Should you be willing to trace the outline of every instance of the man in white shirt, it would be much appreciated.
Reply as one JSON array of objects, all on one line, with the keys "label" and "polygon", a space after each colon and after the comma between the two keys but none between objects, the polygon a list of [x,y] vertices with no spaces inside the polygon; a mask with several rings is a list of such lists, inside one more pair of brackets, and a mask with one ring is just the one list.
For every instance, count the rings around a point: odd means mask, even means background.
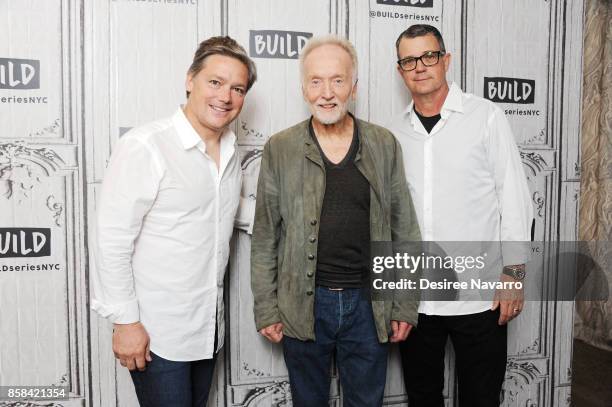
[{"label": "man in white shirt", "polygon": [[[398,62],[397,70],[412,96],[411,104],[394,119],[389,127],[399,140],[403,150],[405,170],[424,241],[448,242],[467,241],[485,242],[489,247],[496,245],[501,247],[496,258],[486,260],[496,270],[495,278],[505,282],[519,282],[524,276],[524,265],[528,260],[532,207],[526,179],[517,147],[503,111],[493,103],[462,91],[456,84],[447,84],[446,75],[451,60],[439,31],[430,25],[414,25],[401,33],[396,43]],[[463,407],[498,406],[506,365],[507,334],[506,323],[519,315],[523,306],[523,290],[497,291],[493,301],[420,301],[418,326],[400,347],[410,407],[443,406],[445,344],[449,335],[455,348],[459,390],[459,403]],[[508,242],[524,242],[517,245]]]},{"label": "man in white shirt", "polygon": [[224,344],[223,278],[229,255],[229,243],[240,198],[241,171],[235,135],[228,127],[241,111],[246,94],[256,79],[255,65],[240,45],[229,37],[212,37],[199,45],[186,77],[187,102],[171,117],[136,128],[120,138],[113,150],[104,180],[97,213],[96,253],[98,265],[93,276],[94,296],[91,307],[114,323],[113,350],[122,365],[130,370],[140,404],[144,406],[204,406],[208,397],[216,353]]}]

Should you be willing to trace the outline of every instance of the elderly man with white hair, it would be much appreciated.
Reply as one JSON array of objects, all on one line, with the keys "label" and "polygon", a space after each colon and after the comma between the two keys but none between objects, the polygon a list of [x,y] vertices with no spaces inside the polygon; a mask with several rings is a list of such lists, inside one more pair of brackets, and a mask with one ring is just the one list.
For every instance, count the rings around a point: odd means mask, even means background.
[{"label": "elderly man with white hair", "polygon": [[355,118],[348,110],[349,102],[356,97],[357,59],[354,47],[345,39],[330,36],[311,39],[301,53],[302,89],[304,98],[312,114],[310,118],[271,137],[265,146],[259,175],[251,257],[251,272],[256,327],[262,335],[272,342],[282,342],[285,360],[289,373],[294,407],[328,405],[332,355],[335,354],[346,406],[382,406],[386,375],[388,342],[404,341],[417,320],[418,300],[393,298],[383,301],[369,301],[363,293],[369,281],[370,245],[372,241],[419,241],[421,236],[405,178],[400,145],[388,130]]}]

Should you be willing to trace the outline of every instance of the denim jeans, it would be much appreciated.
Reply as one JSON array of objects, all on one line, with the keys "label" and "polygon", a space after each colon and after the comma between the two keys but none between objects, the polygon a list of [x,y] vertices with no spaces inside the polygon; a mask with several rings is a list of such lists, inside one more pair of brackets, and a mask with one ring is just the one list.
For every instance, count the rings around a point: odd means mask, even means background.
[{"label": "denim jeans", "polygon": [[285,336],[282,341],[285,361],[288,369],[293,403],[293,407],[320,407],[329,405],[329,393],[331,381],[330,372],[332,356],[335,352],[340,381],[343,391],[344,407],[380,407],[382,403],[386,379],[388,345],[379,343],[373,317],[371,303],[362,297],[360,289],[347,289],[336,291],[323,287],[317,287],[315,295],[315,341],[303,341]]},{"label": "denim jeans", "polygon": [[151,352],[152,361],[148,363],[144,371],[130,371],[138,399],[141,407],[205,407],[207,401],[213,376],[216,354],[213,358],[187,362],[180,362],[167,360]]}]

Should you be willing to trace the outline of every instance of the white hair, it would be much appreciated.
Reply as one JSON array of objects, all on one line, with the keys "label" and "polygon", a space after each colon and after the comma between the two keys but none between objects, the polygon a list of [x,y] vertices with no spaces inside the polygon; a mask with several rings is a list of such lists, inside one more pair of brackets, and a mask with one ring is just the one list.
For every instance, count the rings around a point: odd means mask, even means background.
[{"label": "white hair", "polygon": [[313,37],[308,41],[302,50],[299,59],[300,71],[302,82],[304,79],[304,62],[307,56],[314,50],[324,45],[336,45],[343,49],[350,56],[352,63],[352,81],[354,85],[357,80],[358,63],[356,50],[350,41],[338,36],[332,34],[328,35]]}]

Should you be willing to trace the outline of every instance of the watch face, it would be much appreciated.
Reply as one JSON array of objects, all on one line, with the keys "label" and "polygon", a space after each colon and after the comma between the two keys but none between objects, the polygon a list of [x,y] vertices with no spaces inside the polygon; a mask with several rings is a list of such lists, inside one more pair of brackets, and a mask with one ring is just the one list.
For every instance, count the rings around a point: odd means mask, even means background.
[{"label": "watch face", "polygon": [[503,273],[508,275],[512,277],[517,280],[522,280],[525,276],[525,271],[521,268],[517,267],[513,267],[507,266],[509,267],[504,267],[503,272]]}]

